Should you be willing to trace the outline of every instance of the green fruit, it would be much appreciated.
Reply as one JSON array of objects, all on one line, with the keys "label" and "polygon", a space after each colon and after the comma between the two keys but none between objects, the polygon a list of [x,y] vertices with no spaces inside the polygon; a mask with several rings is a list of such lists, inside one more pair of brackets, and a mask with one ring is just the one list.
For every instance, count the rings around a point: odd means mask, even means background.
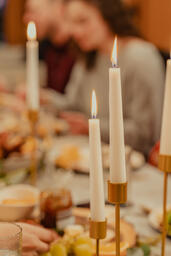
[{"label": "green fruit", "polygon": [[145,256],[149,256],[151,252],[149,245],[143,244],[141,247],[142,251],[143,249],[144,255]]},{"label": "green fruit", "polygon": [[92,247],[91,249],[90,245],[86,244],[80,244],[74,247],[74,251],[76,256],[91,256],[93,255],[92,251]]},{"label": "green fruit", "polygon": [[66,247],[62,244],[58,244],[60,243],[52,245],[51,249],[50,250],[51,256],[67,256],[67,252]]},{"label": "green fruit", "polygon": [[41,256],[51,256],[51,254],[52,253],[49,252],[41,254]]},{"label": "green fruit", "polygon": [[171,225],[171,212],[170,210],[167,214],[167,216],[168,224]]},{"label": "green fruit", "polygon": [[86,236],[80,236],[75,240],[74,244],[75,246],[83,244],[86,244],[90,246],[92,243],[90,238]]},{"label": "green fruit", "polygon": [[168,236],[171,236],[171,225],[169,225],[168,228],[167,232]]}]

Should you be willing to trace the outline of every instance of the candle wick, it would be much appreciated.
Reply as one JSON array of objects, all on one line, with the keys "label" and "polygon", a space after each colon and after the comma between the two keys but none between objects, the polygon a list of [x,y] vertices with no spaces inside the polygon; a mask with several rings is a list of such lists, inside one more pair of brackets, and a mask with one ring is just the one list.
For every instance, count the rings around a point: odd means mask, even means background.
[{"label": "candle wick", "polygon": [[112,63],[112,68],[118,68],[118,65],[114,63]]},{"label": "candle wick", "polygon": [[96,115],[94,113],[92,116],[92,119],[96,119]]}]

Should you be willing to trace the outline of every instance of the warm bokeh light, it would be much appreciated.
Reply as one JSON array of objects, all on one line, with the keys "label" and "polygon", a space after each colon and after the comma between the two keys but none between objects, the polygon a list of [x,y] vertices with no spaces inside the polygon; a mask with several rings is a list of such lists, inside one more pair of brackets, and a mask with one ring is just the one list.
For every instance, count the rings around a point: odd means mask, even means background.
[{"label": "warm bokeh light", "polygon": [[117,66],[117,37],[116,35],[114,42],[113,48],[112,52],[111,59],[113,66]]},{"label": "warm bokeh light", "polygon": [[96,94],[94,90],[93,89],[92,96],[92,108],[91,115],[92,113],[92,118],[96,118],[97,112],[97,105]]},{"label": "warm bokeh light", "polygon": [[34,22],[30,22],[28,23],[27,32],[27,36],[28,40],[36,40],[37,35],[36,34],[36,27]]}]

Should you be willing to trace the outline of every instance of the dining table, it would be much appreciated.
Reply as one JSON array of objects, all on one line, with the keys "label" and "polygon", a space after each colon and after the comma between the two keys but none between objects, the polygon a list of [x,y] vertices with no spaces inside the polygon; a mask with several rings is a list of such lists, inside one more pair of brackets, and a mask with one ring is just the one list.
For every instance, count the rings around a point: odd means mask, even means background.
[{"label": "dining table", "polygon": [[[128,194],[128,204],[122,207],[121,208],[121,217],[133,225],[139,237],[147,240],[152,238],[156,238],[160,236],[160,234],[158,231],[151,227],[148,216],[147,211],[152,211],[156,209],[162,208],[163,186],[163,179],[164,181],[163,173],[156,168],[146,163],[142,167],[137,170],[132,171],[132,170],[129,171]],[[80,173],[79,172],[65,171],[61,169],[57,170],[49,167],[48,170],[40,174],[37,185],[41,190],[49,188],[54,189],[61,187],[65,187],[71,191],[74,205],[81,207],[87,207],[89,204],[89,175]],[[161,242],[160,242],[151,247],[152,256],[161,256]],[[104,172],[105,195],[106,199],[106,204],[108,204],[107,199],[107,181],[109,177],[109,173],[106,169]],[[166,256],[171,256],[171,239],[167,238],[166,245]],[[168,180],[168,205],[171,205],[171,174]]]}]

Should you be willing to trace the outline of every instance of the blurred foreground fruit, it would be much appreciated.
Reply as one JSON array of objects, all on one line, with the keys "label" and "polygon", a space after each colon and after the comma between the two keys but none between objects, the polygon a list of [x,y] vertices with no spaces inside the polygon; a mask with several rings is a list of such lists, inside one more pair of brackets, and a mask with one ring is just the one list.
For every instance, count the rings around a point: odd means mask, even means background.
[{"label": "blurred foreground fruit", "polygon": [[91,246],[87,244],[78,244],[80,245],[76,245],[74,248],[74,252],[76,256],[92,256],[93,254],[93,252]]},{"label": "blurred foreground fruit", "polygon": [[66,247],[62,244],[58,244],[60,243],[52,245],[51,250],[50,248],[50,252],[51,256],[67,256],[67,252]]}]

